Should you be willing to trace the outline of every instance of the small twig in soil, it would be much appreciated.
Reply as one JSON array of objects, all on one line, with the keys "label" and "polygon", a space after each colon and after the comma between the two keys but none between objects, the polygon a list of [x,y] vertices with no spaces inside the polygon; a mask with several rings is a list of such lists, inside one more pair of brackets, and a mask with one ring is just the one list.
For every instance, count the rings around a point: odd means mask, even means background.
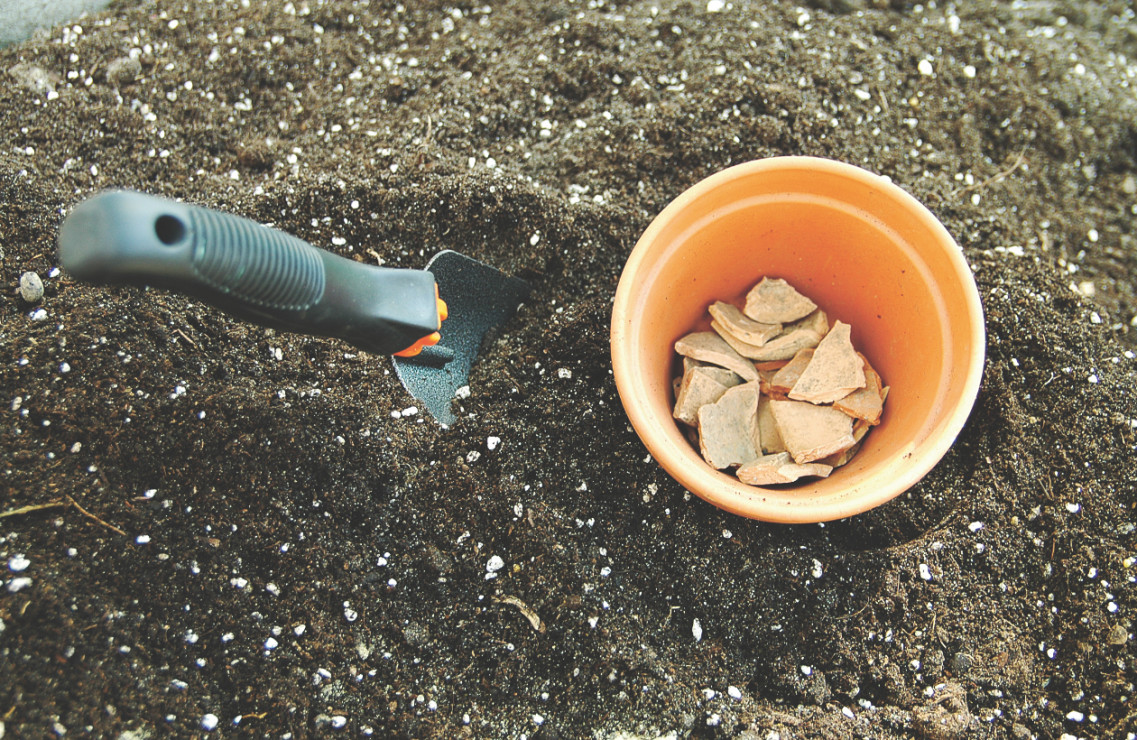
[{"label": "small twig in soil", "polygon": [[196,348],[197,347],[196,342],[188,336],[180,329],[174,329],[175,333],[188,342],[188,343]]},{"label": "small twig in soil", "polygon": [[80,511],[84,515],[98,523],[114,531],[123,536],[126,536],[126,532],[119,528],[106,522],[98,517],[92,514],[82,507],[75,499],[68,495],[66,497],[74,507]]},{"label": "small twig in soil", "polygon": [[16,508],[0,512],[0,518],[5,518],[11,516],[16,516],[53,508],[65,507],[69,505],[66,501],[59,500],[40,504],[34,504]]},{"label": "small twig in soil", "polygon": [[494,601],[514,606],[520,610],[536,631],[542,634],[546,633],[546,627],[536,612],[517,597],[508,596],[494,597]]},{"label": "small twig in soil", "polygon": [[1024,163],[1026,148],[1020,151],[1015,160],[1009,167],[1001,171],[982,181],[962,188],[958,188],[952,191],[951,196],[953,197],[984,188],[989,185],[1000,181],[1007,178],[1021,167]]}]

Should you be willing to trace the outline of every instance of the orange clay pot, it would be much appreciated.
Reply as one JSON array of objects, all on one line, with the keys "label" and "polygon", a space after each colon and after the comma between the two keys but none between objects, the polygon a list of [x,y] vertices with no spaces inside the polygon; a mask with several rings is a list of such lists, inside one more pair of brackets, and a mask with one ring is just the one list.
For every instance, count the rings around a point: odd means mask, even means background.
[{"label": "orange clay pot", "polygon": [[[977,288],[960,248],[941,224],[923,205],[884,178],[848,164],[810,157],[780,157],[740,164],[707,178],[680,195],[649,226],[630,255],[619,282],[613,309],[611,343],[615,381],[628,417],[651,454],[681,485],[716,506],[748,518],[799,524],[853,516],[892,499],[918,482],[944,455],[961,430],[975,402],[986,354],[984,320]],[[825,479],[813,479],[782,487],[752,487],[708,466],[672,417],[672,380],[681,370],[672,344],[688,332],[708,329],[707,306],[716,299],[741,303],[746,292],[763,276],[784,278],[827,312],[831,322],[838,319],[851,325],[853,342],[891,387],[881,423],[869,433],[856,457]]]}]

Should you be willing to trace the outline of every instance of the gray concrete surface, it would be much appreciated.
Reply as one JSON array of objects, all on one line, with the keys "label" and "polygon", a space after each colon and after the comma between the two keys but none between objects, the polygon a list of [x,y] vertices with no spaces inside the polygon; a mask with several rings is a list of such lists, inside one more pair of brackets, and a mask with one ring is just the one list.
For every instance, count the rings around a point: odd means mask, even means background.
[{"label": "gray concrete surface", "polygon": [[78,18],[85,12],[96,12],[104,8],[109,4],[109,0],[0,0],[0,47],[27,39],[38,28],[52,26]]}]

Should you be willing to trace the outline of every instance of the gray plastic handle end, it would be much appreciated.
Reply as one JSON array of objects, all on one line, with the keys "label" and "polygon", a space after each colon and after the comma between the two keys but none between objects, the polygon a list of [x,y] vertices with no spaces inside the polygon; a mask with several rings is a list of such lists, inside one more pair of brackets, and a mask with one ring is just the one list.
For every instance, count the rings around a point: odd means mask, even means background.
[{"label": "gray plastic handle end", "polygon": [[434,279],[430,272],[367,266],[317,248],[300,239],[240,217],[130,191],[110,191],[83,202],[64,220],[59,233],[59,253],[62,266],[78,280],[101,284],[151,285],[190,295],[244,320],[284,330],[343,339],[365,351],[383,354],[399,352],[440,328]]}]

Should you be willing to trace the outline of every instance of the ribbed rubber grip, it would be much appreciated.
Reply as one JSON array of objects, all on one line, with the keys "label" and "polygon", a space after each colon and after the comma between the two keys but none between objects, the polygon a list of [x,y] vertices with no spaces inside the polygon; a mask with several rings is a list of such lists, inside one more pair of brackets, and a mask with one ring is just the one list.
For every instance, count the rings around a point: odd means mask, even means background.
[{"label": "ribbed rubber grip", "polygon": [[190,213],[193,244],[191,263],[195,275],[211,287],[235,299],[268,309],[298,311],[309,309],[323,297],[325,283],[324,264],[316,248],[301,240],[285,233],[242,219],[200,208],[191,208]]},{"label": "ribbed rubber grip", "polygon": [[103,284],[143,285],[178,291],[209,303],[235,317],[276,329],[342,339],[363,350],[386,355],[404,350],[439,330],[440,317],[435,279],[430,272],[368,265],[315,247],[295,237],[243,218],[131,191],[107,191],[78,204],[59,229],[59,261],[76,279]]}]

